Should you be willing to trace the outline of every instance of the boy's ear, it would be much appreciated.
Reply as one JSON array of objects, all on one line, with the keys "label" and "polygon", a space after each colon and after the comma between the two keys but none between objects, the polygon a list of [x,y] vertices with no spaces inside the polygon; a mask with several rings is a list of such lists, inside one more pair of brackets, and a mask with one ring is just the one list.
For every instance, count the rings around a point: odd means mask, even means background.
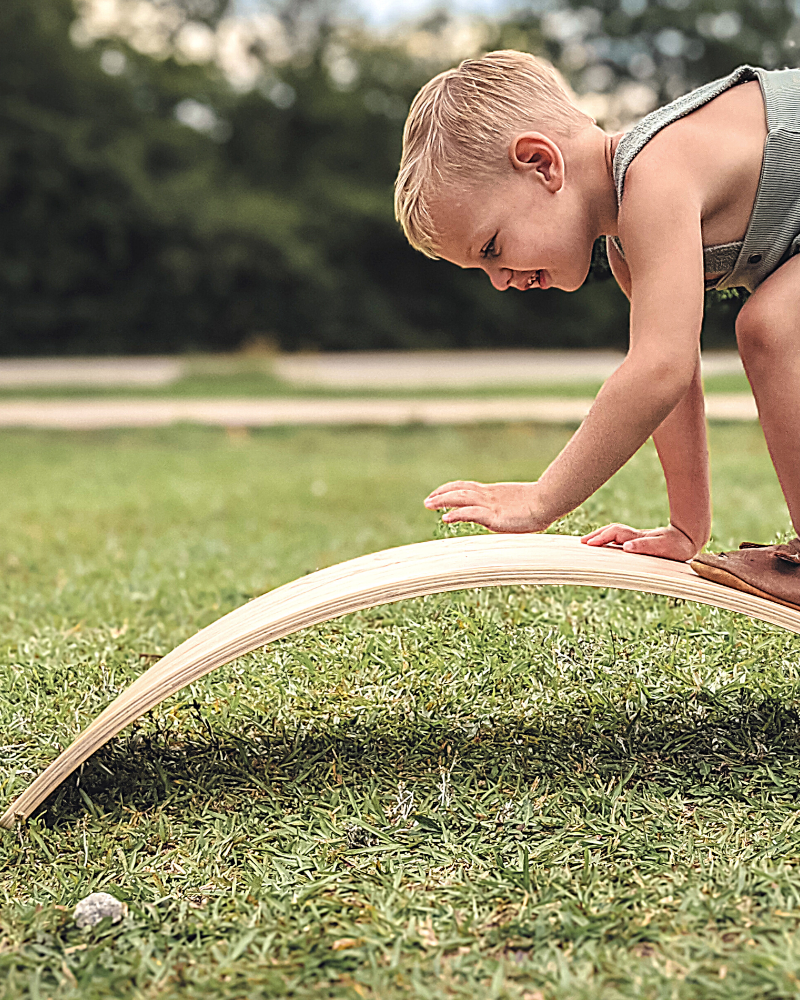
[{"label": "boy's ear", "polygon": [[549,190],[555,192],[561,189],[564,183],[565,169],[563,155],[557,144],[543,134],[536,132],[527,132],[515,136],[510,143],[509,157],[515,170],[535,173],[546,185]]}]

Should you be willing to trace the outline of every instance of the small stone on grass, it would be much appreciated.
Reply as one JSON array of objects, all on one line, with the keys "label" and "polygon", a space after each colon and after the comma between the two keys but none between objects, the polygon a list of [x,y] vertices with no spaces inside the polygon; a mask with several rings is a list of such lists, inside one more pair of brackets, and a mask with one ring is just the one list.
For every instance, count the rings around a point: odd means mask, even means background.
[{"label": "small stone on grass", "polygon": [[79,928],[93,927],[106,917],[110,917],[113,924],[122,920],[127,911],[127,906],[107,892],[94,892],[83,899],[76,905],[73,916],[75,921]]}]

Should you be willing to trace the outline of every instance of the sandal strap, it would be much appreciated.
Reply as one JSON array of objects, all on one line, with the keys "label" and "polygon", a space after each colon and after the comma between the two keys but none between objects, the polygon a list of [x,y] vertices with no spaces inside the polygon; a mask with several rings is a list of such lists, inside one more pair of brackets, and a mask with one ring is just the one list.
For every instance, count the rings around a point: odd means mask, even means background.
[{"label": "sandal strap", "polygon": [[741,542],[738,549],[773,548],[775,556],[783,561],[798,565],[800,565],[800,537],[796,537],[787,543],[773,546],[758,543],[746,542]]},{"label": "sandal strap", "polygon": [[777,546],[775,554],[779,558],[784,561],[798,565],[800,565],[800,538],[796,537],[787,543],[782,545]]}]

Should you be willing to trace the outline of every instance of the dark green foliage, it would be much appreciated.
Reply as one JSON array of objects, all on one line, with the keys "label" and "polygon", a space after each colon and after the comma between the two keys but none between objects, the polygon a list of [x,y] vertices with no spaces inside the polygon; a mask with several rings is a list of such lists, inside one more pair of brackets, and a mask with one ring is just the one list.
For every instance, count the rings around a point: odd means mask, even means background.
[{"label": "dark green foliage", "polygon": [[211,345],[224,346],[254,328],[253,303],[236,294],[245,283],[256,284],[259,269],[270,271],[278,281],[287,271],[297,213],[266,193],[262,197],[228,180],[216,142],[179,124],[171,114],[176,103],[190,94],[231,99],[226,87],[205,72],[126,54],[130,68],[125,78],[111,79],[98,68],[96,51],[78,52],[66,36],[73,13],[69,0],[51,0],[35,5],[10,0],[0,15],[0,122],[2,199],[5,206],[0,264],[2,341],[5,353],[88,350],[174,350],[200,341],[214,329],[228,330],[228,338]]},{"label": "dark green foliage", "polygon": [[[146,57],[115,40],[77,49],[69,39],[72,0],[3,0],[0,17],[0,353],[170,351],[194,347],[230,350],[254,335],[266,336],[285,349],[503,345],[624,346],[627,335],[627,305],[613,281],[591,281],[576,294],[498,295],[483,276],[430,261],[408,248],[392,216],[392,190],[405,111],[418,86],[441,65],[410,58],[400,45],[356,34],[346,40],[358,77],[344,90],[333,83],[326,62],[331,42],[339,39],[334,6],[286,4],[280,12],[286,23],[309,18],[317,24],[307,55],[276,67],[265,63],[261,84],[243,95],[232,90],[216,70]],[[724,40],[709,34],[708,19],[720,14],[703,0],[648,5],[633,18],[615,4],[595,5],[599,20],[564,40],[545,30],[538,6],[517,13],[491,28],[486,46],[513,45],[548,55],[563,67],[578,91],[585,89],[584,70],[575,63],[575,42],[592,51],[591,64],[606,66],[615,82],[641,72],[641,56],[653,57],[652,82],[662,100],[744,62],[779,64],[794,54],[782,45],[792,18],[784,2],[739,0],[725,8],[741,15],[741,31]],[[213,110],[219,125],[202,134],[175,120],[175,107],[189,98]],[[705,339],[715,344],[729,336],[735,302],[711,307]],[[225,3],[181,3],[185,19],[215,23]],[[125,73],[111,77],[99,64],[107,49],[118,49],[126,59]],[[664,55],[666,28],[684,55]],[[424,27],[434,33],[447,21],[444,15]],[[593,278],[608,277],[602,263],[593,267]],[[277,85],[288,99],[274,101]]]}]

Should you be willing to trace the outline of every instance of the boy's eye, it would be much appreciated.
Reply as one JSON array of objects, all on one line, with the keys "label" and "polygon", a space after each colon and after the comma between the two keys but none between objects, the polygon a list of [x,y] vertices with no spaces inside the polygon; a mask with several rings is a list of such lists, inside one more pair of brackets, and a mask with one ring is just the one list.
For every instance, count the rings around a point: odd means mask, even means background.
[{"label": "boy's eye", "polygon": [[495,234],[480,252],[481,255],[484,259],[498,256],[499,251],[497,250],[496,243],[496,236]]}]

